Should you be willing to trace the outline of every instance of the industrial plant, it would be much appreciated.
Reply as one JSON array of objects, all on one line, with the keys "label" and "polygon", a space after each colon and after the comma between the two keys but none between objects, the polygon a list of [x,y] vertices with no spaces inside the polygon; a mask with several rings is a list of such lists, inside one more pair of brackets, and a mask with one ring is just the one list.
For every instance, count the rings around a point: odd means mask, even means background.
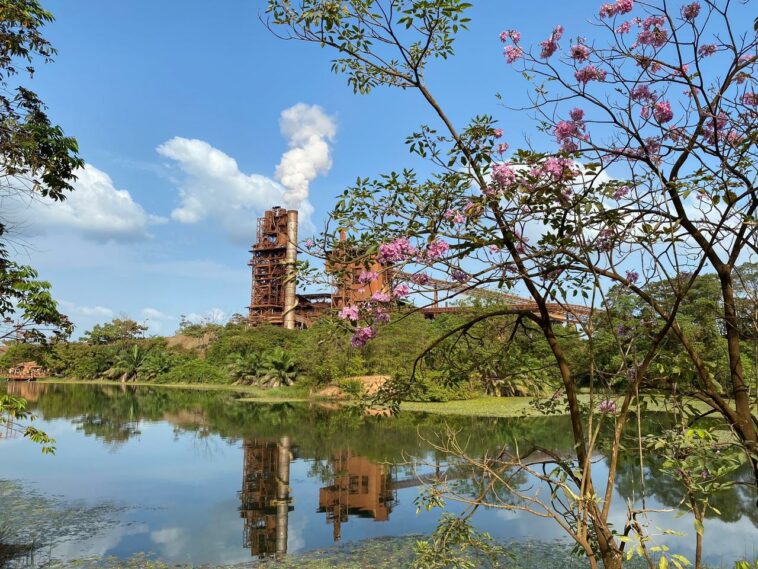
[{"label": "industrial plant", "polygon": [[[338,246],[327,253],[326,271],[332,278],[332,291],[305,294],[297,292],[296,271],[298,248],[298,211],[275,206],[257,220],[256,240],[251,249],[250,265],[252,274],[251,300],[248,310],[248,322],[252,325],[268,324],[293,329],[310,327],[315,319],[345,306],[368,300],[377,291],[389,292],[397,282],[412,282],[413,275],[406,272],[391,270],[373,261],[371,268],[354,261],[355,255],[344,246]],[[441,306],[440,292],[444,293],[442,301],[453,296],[462,295],[537,312],[538,308],[533,300],[507,293],[429,277],[425,286],[432,299],[429,305],[417,309],[429,319],[441,314],[462,311],[460,306]],[[590,310],[585,306],[552,303],[548,305],[551,319],[560,322],[571,322],[587,316]],[[359,272],[367,268],[376,272],[379,278],[368,284],[358,282]],[[343,229],[340,233],[340,243],[346,243],[346,234]]]}]

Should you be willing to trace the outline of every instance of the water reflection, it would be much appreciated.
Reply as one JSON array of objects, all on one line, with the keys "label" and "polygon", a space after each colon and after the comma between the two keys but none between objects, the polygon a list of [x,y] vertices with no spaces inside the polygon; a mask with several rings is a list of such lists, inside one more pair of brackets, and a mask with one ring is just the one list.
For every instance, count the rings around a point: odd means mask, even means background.
[{"label": "water reflection", "polygon": [[[236,563],[255,558],[274,558],[365,538],[432,533],[439,512],[417,516],[414,503],[420,485],[436,476],[459,480],[459,487],[477,491],[476,479],[449,462],[426,441],[448,428],[460,433],[471,456],[484,456],[496,445],[538,445],[560,455],[572,452],[571,432],[564,417],[493,419],[404,413],[394,418],[366,417],[358,411],[303,404],[262,405],[238,402],[235,394],[126,386],[15,383],[7,386],[8,391],[28,399],[33,412],[43,418],[38,425],[58,439],[58,455],[43,458],[33,444],[1,444],[0,478],[29,481],[45,493],[96,503],[113,499],[134,508],[123,519],[132,532],[113,538],[103,550],[82,549],[79,555],[115,555],[121,557],[155,549],[163,559],[180,563]],[[671,507],[675,513],[654,525],[688,533],[689,537],[666,543],[685,553],[692,536],[692,518],[673,516],[681,507],[681,487],[670,478],[660,474],[660,459],[648,456],[642,488],[638,459],[633,452],[622,455],[615,489],[618,523],[623,525],[626,499],[639,501],[642,490],[652,507]],[[736,486],[712,498],[720,513],[709,512],[706,524],[706,550],[720,555],[728,542],[731,553],[712,561],[729,565],[733,559],[754,552],[745,548],[757,538],[758,511],[752,486]],[[527,515],[491,510],[478,512],[477,523],[499,540],[554,539],[564,534],[550,523]],[[667,418],[649,412],[643,429],[660,429]],[[605,458],[599,450],[596,471],[602,476]],[[418,473],[402,464],[415,463],[429,465]]]},{"label": "water reflection", "polygon": [[242,489],[240,493],[240,512],[244,522],[244,545],[250,549],[252,555],[260,558],[273,557],[280,560],[287,554],[289,511],[293,510],[290,495],[290,466],[293,455],[289,436],[283,436],[278,441],[264,440],[255,440],[245,441],[243,445],[244,453]]},{"label": "water reflection", "polygon": [[396,501],[396,495],[393,485],[393,470],[388,464],[380,464],[365,457],[352,454],[348,449],[337,453],[330,458],[329,464],[332,474],[331,484],[319,489],[319,512],[326,513],[326,521],[333,526],[333,540],[337,543],[341,538],[341,525],[348,522],[349,514],[382,522],[389,520],[389,516]]}]

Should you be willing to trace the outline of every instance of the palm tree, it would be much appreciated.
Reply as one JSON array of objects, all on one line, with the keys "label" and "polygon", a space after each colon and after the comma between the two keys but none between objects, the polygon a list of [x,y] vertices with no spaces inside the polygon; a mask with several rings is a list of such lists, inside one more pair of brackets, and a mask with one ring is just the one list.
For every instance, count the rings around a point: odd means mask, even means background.
[{"label": "palm tree", "polygon": [[280,347],[277,347],[267,354],[264,360],[264,372],[261,383],[265,387],[278,387],[282,385],[292,385],[298,375],[297,365],[293,357]]},{"label": "palm tree", "polygon": [[138,375],[144,364],[149,351],[136,344],[129,349],[126,349],[118,355],[114,368],[121,374],[121,381],[123,382],[136,380]]},{"label": "palm tree", "polygon": [[263,371],[263,365],[261,357],[256,353],[250,353],[246,354],[238,354],[227,364],[227,368],[234,379],[235,377],[235,384],[250,384],[255,382],[261,378]]}]

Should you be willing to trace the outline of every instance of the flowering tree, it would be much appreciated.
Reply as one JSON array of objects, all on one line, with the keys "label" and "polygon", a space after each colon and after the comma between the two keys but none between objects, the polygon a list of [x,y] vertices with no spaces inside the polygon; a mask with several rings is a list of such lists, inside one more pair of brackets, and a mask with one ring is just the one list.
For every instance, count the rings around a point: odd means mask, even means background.
[{"label": "flowering tree", "polygon": [[[530,297],[530,304],[507,303],[477,316],[446,335],[462,334],[491,317],[514,316],[514,330],[529,326],[540,331],[559,370],[575,443],[575,456],[566,459],[537,448],[521,451],[506,448],[488,461],[467,456],[469,463],[516,494],[528,509],[558,522],[586,554],[592,566],[619,567],[632,540],[649,564],[648,537],[637,519],[645,510],[630,508],[624,535],[616,535],[608,518],[623,434],[632,412],[644,409],[640,394],[663,342],[674,335],[689,356],[699,381],[693,393],[726,418],[755,465],[756,425],[742,368],[734,288],[734,269],[755,248],[754,131],[757,101],[751,71],[757,54],[755,34],[734,29],[727,2],[694,3],[675,9],[663,4],[622,0],[598,7],[596,40],[564,38],[564,28],[558,25],[532,51],[516,29],[501,33],[506,63],[517,66],[534,86],[531,105],[538,127],[556,142],[544,151],[522,150],[511,153],[493,117],[476,115],[464,129],[456,127],[424,80],[428,61],[452,56],[456,33],[467,26],[466,3],[454,0],[300,1],[269,0],[270,28],[287,30],[286,36],[337,50],[332,70],[344,73],[355,92],[364,94],[381,85],[416,91],[428,103],[440,126],[423,126],[407,139],[411,152],[434,163],[437,173],[423,180],[411,169],[360,180],[341,197],[332,215],[338,226],[353,234],[345,249],[354,252],[352,262],[380,263],[393,274],[402,269],[421,293],[440,274],[457,283],[455,290],[522,287]],[[679,308],[698,275],[708,267],[719,275],[730,371],[729,399],[714,383],[707,366],[677,320]],[[585,331],[590,347],[598,323],[612,330],[620,364],[611,374],[599,375],[591,362],[589,372],[593,393],[588,416],[578,398],[577,373],[566,356],[565,331],[555,320],[556,306]],[[375,293],[369,301],[342,309],[340,316],[355,326],[354,346],[370,342],[394,297],[407,296],[409,288]],[[644,300],[654,315],[631,332],[648,338],[643,352],[630,351],[629,331],[622,330],[607,291],[615,284]],[[592,456],[603,426],[612,423],[608,472],[603,488],[594,485]],[[536,499],[508,482],[514,469],[528,472],[552,488],[551,500]],[[614,377],[623,377],[626,388],[619,402],[609,396]],[[643,284],[661,280],[669,294],[654,297]],[[568,301],[580,297],[594,309],[589,316]],[[325,252],[341,246],[327,231],[322,247]],[[466,456],[453,440],[442,448]],[[559,490],[571,497],[569,506],[555,498]],[[471,504],[496,506],[482,498]],[[553,463],[555,470],[533,467]],[[366,270],[367,285],[376,278]]]}]

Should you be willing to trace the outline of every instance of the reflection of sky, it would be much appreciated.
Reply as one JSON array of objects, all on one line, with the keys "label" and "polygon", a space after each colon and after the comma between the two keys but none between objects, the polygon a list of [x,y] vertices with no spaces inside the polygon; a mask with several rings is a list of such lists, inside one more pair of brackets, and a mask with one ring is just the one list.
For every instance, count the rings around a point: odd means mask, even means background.
[{"label": "reflection of sky", "polygon": [[[37,446],[21,440],[2,441],[1,478],[25,480],[42,492],[93,505],[107,501],[128,507],[117,515],[123,523],[81,542],[59,544],[53,554],[65,558],[99,555],[129,556],[139,552],[153,552],[167,561],[179,563],[232,563],[250,560],[250,552],[243,547],[243,522],[239,512],[243,454],[240,442],[229,442],[215,435],[201,438],[192,433],[181,433],[168,423],[140,423],[139,435],[115,446],[76,430],[68,420],[41,421],[39,426],[58,439],[56,456],[42,456]],[[319,509],[319,488],[326,484],[312,474],[313,461],[298,459],[291,462],[290,481],[294,510],[289,514],[288,549],[291,554],[331,546],[333,529]],[[387,523],[351,515],[341,530],[343,542],[373,537],[431,533],[440,512],[415,514],[416,487],[397,490],[397,502]],[[563,540],[564,534],[553,522],[529,515],[492,509],[478,512],[475,518],[477,525],[499,539]],[[750,520],[743,518],[735,523],[706,520],[705,549],[712,563],[726,563],[736,558],[757,553],[751,545],[758,535]],[[650,526],[685,532],[689,537],[668,536],[655,540],[691,558],[694,540],[691,516],[677,518],[672,514],[658,514],[650,519]],[[626,505],[619,495],[614,502],[613,517],[617,530],[623,527]],[[598,477],[603,474],[604,464],[596,465]],[[661,506],[652,498],[647,504],[654,508]],[[460,511],[461,507],[451,504],[451,511]]]}]

